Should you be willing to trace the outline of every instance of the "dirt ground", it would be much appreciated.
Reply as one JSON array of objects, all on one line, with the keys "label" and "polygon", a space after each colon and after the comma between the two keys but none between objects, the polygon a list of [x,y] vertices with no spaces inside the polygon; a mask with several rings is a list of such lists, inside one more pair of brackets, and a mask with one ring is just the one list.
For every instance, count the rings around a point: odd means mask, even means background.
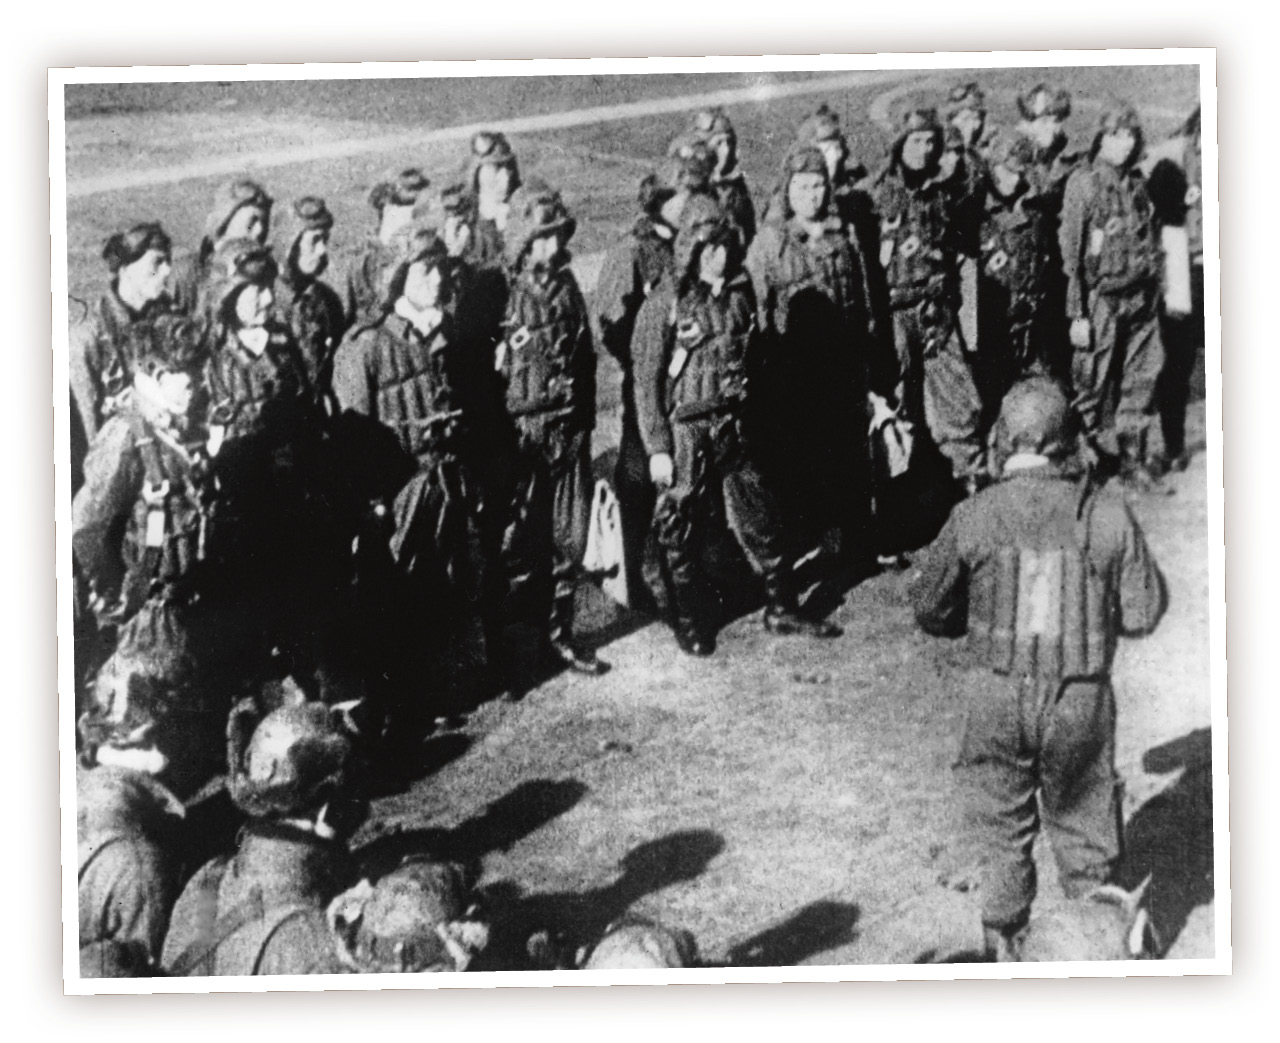
[{"label": "dirt ground", "polygon": [[[629,908],[691,929],[706,960],[741,965],[908,963],[971,951],[977,944],[976,904],[969,869],[953,843],[951,766],[964,702],[953,669],[959,647],[918,633],[903,597],[909,573],[875,577],[850,590],[836,613],[844,637],[819,643],[764,634],[756,611],[729,624],[710,660],[682,657],[665,627],[613,611],[591,590],[581,606],[611,671],[601,679],[556,676],[516,703],[487,703],[459,729],[427,740],[418,782],[379,801],[357,841],[374,867],[407,850],[428,850],[474,862],[492,896],[522,923],[557,927],[572,945]],[[105,235],[136,220],[159,218],[179,244],[195,245],[216,177],[76,196],[76,183],[107,172],[158,169],[213,156],[424,131],[453,124],[751,85],[759,76],[503,81],[486,84],[384,82],[345,88],[241,84],[85,88],[68,97],[69,271],[72,296],[91,300],[104,278],[98,252]],[[1206,470],[1198,454],[1171,498],[1133,503],[1171,586],[1170,614],[1154,637],[1122,647],[1115,677],[1120,717],[1117,762],[1124,784],[1128,884],[1152,875],[1149,904],[1171,959],[1213,956]],[[900,91],[973,78],[988,88],[995,122],[1012,122],[1014,90],[1045,77],[1076,92],[1072,146],[1085,147],[1098,100],[1114,92],[1144,103],[1149,137],[1163,137],[1196,102],[1195,70],[1158,68],[911,73],[859,87],[731,108],[748,177],[760,201],[798,121],[824,99],[843,115],[856,149],[874,163],[888,140],[875,121]],[[579,218],[577,270],[589,290],[603,251],[632,220],[635,183],[686,117],[668,114],[512,136],[523,166],[559,184]],[[457,174],[465,147],[455,143],[266,168],[260,174],[278,199],[322,193],[338,218],[334,250],[340,265],[372,223],[364,197],[380,172],[416,162],[443,183]],[[617,374],[606,359],[601,366],[597,454],[606,456],[617,440]],[[1041,857],[1043,903],[1058,901],[1051,859]],[[1203,449],[1203,411],[1196,412],[1196,445]]]}]

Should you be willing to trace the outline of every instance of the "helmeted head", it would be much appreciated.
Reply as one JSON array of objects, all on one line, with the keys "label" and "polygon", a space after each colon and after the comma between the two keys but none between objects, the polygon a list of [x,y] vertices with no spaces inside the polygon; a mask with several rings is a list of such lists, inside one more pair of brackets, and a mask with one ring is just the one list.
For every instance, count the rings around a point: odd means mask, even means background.
[{"label": "helmeted head", "polygon": [[286,208],[280,224],[281,240],[284,251],[285,271],[313,278],[320,276],[328,265],[330,234],[334,224],[334,217],[322,198],[315,196],[303,196]]},{"label": "helmeted head", "polygon": [[824,155],[829,179],[833,184],[842,177],[849,154],[848,143],[842,131],[839,116],[824,102],[817,110],[802,121],[797,130],[796,142],[798,146],[816,147]]},{"label": "helmeted head", "polygon": [[697,962],[697,947],[693,936],[686,930],[674,930],[656,922],[639,917],[629,916],[610,925],[603,935],[579,961],[579,966],[584,970],[663,969],[692,967]]},{"label": "helmeted head", "polygon": [[970,82],[954,86],[948,93],[945,108],[945,116],[949,127],[953,128],[958,132],[962,144],[966,147],[975,147],[982,134],[987,116],[987,111],[984,93],[976,83]]},{"label": "helmeted head", "polygon": [[726,250],[725,273],[731,274],[741,262],[740,239],[715,198],[703,195],[693,195],[682,210],[674,246],[675,269],[682,282],[696,280],[699,274],[699,263],[704,250],[710,246],[723,246]]},{"label": "helmeted head", "polygon": [[[421,224],[414,224],[401,230],[392,241],[392,259],[382,270],[379,282],[380,291],[379,298],[383,310],[391,310],[399,298],[404,295],[411,280],[411,270],[416,269],[416,273],[422,277],[437,272],[440,298],[437,305],[447,300],[450,288],[447,277],[449,250],[445,241],[435,228]],[[425,306],[418,302],[412,302],[419,307]]]},{"label": "helmeted head", "polygon": [[328,911],[328,920],[344,964],[361,973],[408,973],[464,971],[488,942],[488,926],[476,918],[462,870],[456,865],[412,857],[372,885],[366,879],[333,900]]},{"label": "helmeted head", "polygon": [[415,209],[426,198],[431,185],[430,179],[417,167],[408,167],[389,174],[373,185],[368,198],[370,206],[378,215],[378,237],[385,243],[389,243],[396,234],[413,222]]},{"label": "helmeted head", "polygon": [[199,375],[207,356],[206,331],[204,324],[194,318],[179,314],[166,313],[146,322],[135,323],[130,332],[135,371],[155,376],[163,372],[183,373],[193,376]]},{"label": "helmeted head", "polygon": [[314,701],[280,707],[259,719],[254,705],[247,700],[234,710],[227,725],[227,788],[233,802],[246,814],[255,818],[313,817],[333,801],[350,794],[348,771],[353,755],[353,739],[341,711]]},{"label": "helmeted head", "polygon": [[1064,123],[1070,116],[1072,109],[1071,94],[1063,88],[1053,88],[1042,82],[1037,84],[1018,97],[1017,105],[1021,118],[1029,122],[1047,116],[1051,117]]},{"label": "helmeted head", "polygon": [[208,305],[209,317],[224,328],[235,329],[261,324],[274,299],[273,289],[278,273],[278,266],[270,248],[249,239],[229,239],[220,243],[214,253],[210,269]]},{"label": "helmeted head", "polygon": [[908,100],[901,106],[898,122],[898,132],[893,149],[894,158],[904,167],[914,172],[928,172],[935,169],[942,155],[945,141],[945,130],[935,107],[927,101],[917,98]]},{"label": "helmeted head", "polygon": [[478,196],[486,195],[505,200],[521,187],[522,182],[517,157],[504,133],[493,131],[479,131],[471,139],[467,179],[473,192]]},{"label": "helmeted head", "polygon": [[78,724],[81,762],[86,766],[122,764],[155,774],[179,794],[205,783],[223,761],[222,729],[230,700],[204,658],[205,649],[175,605],[153,601],[144,605],[120,630],[116,649],[96,674]]},{"label": "helmeted head", "polygon": [[728,116],[721,107],[696,111],[691,123],[690,132],[702,138],[716,156],[716,173],[725,174],[732,170],[736,163],[737,153],[737,140],[734,128]]},{"label": "helmeted head", "polygon": [[821,150],[815,146],[797,145],[785,156],[780,180],[782,212],[784,219],[795,217],[808,221],[817,220],[824,216],[830,202],[831,184],[827,162]]},{"label": "helmeted head", "polygon": [[1032,377],[1014,384],[1002,402],[996,423],[995,438],[997,448],[1005,458],[1016,453],[1038,454],[1053,459],[1060,459],[1070,454],[1075,446],[1076,426],[1073,412],[1065,392],[1057,382],[1047,377]]},{"label": "helmeted head", "polygon": [[224,239],[252,239],[260,244],[266,241],[270,228],[270,218],[273,201],[261,184],[248,178],[240,178],[228,182],[219,187],[205,225],[205,241],[207,248],[211,249]]},{"label": "helmeted head", "polygon": [[128,297],[147,303],[157,300],[165,293],[167,279],[171,271],[172,245],[170,238],[158,222],[148,222],[133,226],[127,231],[114,234],[104,242],[102,256],[108,267],[114,285]]},{"label": "helmeted head", "polygon": [[1065,140],[1063,125],[1072,112],[1071,95],[1064,89],[1051,87],[1041,82],[1018,97],[1017,106],[1023,121],[1022,129],[1042,150],[1060,146]]},{"label": "helmeted head", "polygon": [[652,218],[660,217],[663,207],[676,193],[676,189],[664,181],[662,177],[656,172],[649,172],[642,177],[638,187],[637,202],[642,212]]},{"label": "helmeted head", "polygon": [[993,134],[986,151],[988,170],[991,181],[998,194],[1007,198],[1014,195],[1035,158],[1033,144],[1027,137],[1001,129]]},{"label": "helmeted head", "polygon": [[431,181],[418,167],[409,167],[393,173],[377,182],[370,191],[368,199],[370,206],[381,215],[386,207],[413,207],[422,199],[430,187]]},{"label": "helmeted head", "polygon": [[446,186],[438,192],[429,193],[419,201],[413,212],[413,224],[436,230],[445,242],[449,256],[460,258],[465,252],[471,238],[471,225],[475,210],[475,198],[466,185],[459,181]]},{"label": "helmeted head", "polygon": [[165,314],[145,322],[135,323],[130,332],[130,346],[133,358],[135,389],[153,404],[159,406],[180,422],[187,417],[203,365],[207,357],[207,331],[204,323],[184,315]]},{"label": "helmeted head", "polygon": [[1135,107],[1128,102],[1113,100],[1102,109],[1091,152],[1092,156],[1100,156],[1113,165],[1123,167],[1137,160],[1143,149],[1144,140],[1140,115]]},{"label": "helmeted head", "polygon": [[704,138],[694,133],[684,133],[673,139],[668,148],[669,172],[668,181],[678,190],[694,193],[709,191],[711,180],[717,164],[716,154]]},{"label": "helmeted head", "polygon": [[532,178],[512,196],[504,237],[507,262],[514,272],[526,265],[526,260],[536,240],[554,237],[558,246],[553,253],[534,261],[549,268],[560,265],[567,257],[566,247],[576,230],[576,221],[568,211],[559,192],[542,179]]}]

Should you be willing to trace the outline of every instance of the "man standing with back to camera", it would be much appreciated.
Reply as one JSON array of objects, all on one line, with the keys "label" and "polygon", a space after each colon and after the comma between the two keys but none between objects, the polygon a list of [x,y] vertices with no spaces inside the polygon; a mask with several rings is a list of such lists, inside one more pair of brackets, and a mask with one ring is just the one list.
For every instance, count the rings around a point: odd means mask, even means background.
[{"label": "man standing with back to camera", "polygon": [[996,426],[1001,480],[959,505],[924,556],[910,591],[917,621],[931,635],[966,638],[971,668],[965,673],[966,721],[955,771],[963,793],[964,819],[971,840],[982,849],[982,923],[989,958],[1011,958],[1037,891],[1033,844],[1043,822],[1058,865],[1060,882],[1068,900],[1083,899],[1110,880],[1121,855],[1119,787],[1114,764],[1116,707],[1110,676],[1119,636],[1141,637],[1154,631],[1168,605],[1165,581],[1128,506],[1118,493],[1078,480],[1071,409],[1061,389],[1048,378],[1038,377],[1017,384],[1006,397]]}]

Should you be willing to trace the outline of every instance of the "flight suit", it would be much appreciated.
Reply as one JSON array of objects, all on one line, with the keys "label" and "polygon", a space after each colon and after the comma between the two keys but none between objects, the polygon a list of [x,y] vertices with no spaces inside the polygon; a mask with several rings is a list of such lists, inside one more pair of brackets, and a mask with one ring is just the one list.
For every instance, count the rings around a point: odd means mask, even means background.
[{"label": "flight suit", "polygon": [[1042,215],[1046,223],[1045,233],[1048,238],[1049,249],[1040,355],[1050,375],[1067,385],[1071,382],[1073,349],[1068,336],[1069,323],[1065,314],[1067,282],[1064,272],[1058,237],[1065,186],[1070,174],[1086,159],[1082,153],[1065,151],[1066,138],[1061,136],[1056,143],[1045,149],[1033,142],[1031,163],[1024,174],[1028,187],[1022,198],[1024,208]]},{"label": "flight suit", "polygon": [[1186,411],[1192,388],[1192,378],[1198,362],[1202,367],[1205,332],[1204,296],[1202,173],[1199,129],[1169,144],[1176,146],[1175,155],[1162,157],[1154,164],[1148,177],[1148,187],[1159,226],[1184,227],[1187,238],[1191,283],[1191,311],[1182,316],[1161,308],[1161,333],[1167,357],[1157,390],[1166,456],[1172,460],[1186,457]]},{"label": "flight suit", "polygon": [[864,543],[869,491],[866,474],[866,392],[891,382],[871,331],[871,314],[861,260],[840,217],[827,217],[820,230],[812,233],[794,218],[762,226],[748,253],[746,266],[752,280],[763,338],[759,408],[762,418],[761,461],[806,537],[819,538],[831,525],[841,528],[845,554],[856,553]]},{"label": "flight suit", "polygon": [[105,422],[116,410],[133,382],[133,363],[130,333],[134,326],[166,313],[172,307],[168,297],[163,297],[145,307],[140,315],[128,307],[112,289],[103,295],[95,306],[71,330],[69,363],[71,388],[86,438],[90,441]]},{"label": "flight suit", "polygon": [[516,429],[518,460],[513,506],[504,543],[508,575],[517,597],[526,590],[538,616],[549,597],[552,636],[569,633],[572,622],[573,598],[586,546],[592,493],[590,439],[595,420],[596,364],[586,305],[572,271],[563,267],[554,270],[544,286],[527,270],[512,279],[504,340],[498,347],[498,366],[506,385],[505,405]]},{"label": "flight suit", "polygon": [[254,607],[264,631],[287,656],[307,657],[314,611],[319,608],[315,590],[327,577],[333,553],[321,449],[321,416],[305,363],[288,329],[269,323],[265,347],[258,355],[244,345],[235,331],[226,330],[205,366],[206,426],[217,449],[212,466],[219,483],[221,512],[227,527],[238,535],[217,569],[236,599]]},{"label": "flight suit", "polygon": [[1149,441],[1156,414],[1156,385],[1165,359],[1159,324],[1161,264],[1153,208],[1141,172],[1133,168],[1121,170],[1099,159],[1073,173],[1066,184],[1058,239],[1067,281],[1066,315],[1068,319],[1087,318],[1092,328],[1089,347],[1074,350],[1072,366],[1074,405],[1087,435],[1131,463],[1146,464],[1154,453]]},{"label": "flight suit", "polygon": [[376,237],[371,237],[346,269],[342,296],[345,321],[349,329],[357,330],[376,323],[383,313],[381,282],[384,270],[399,258],[395,248]]},{"label": "flight suit", "polygon": [[177,896],[182,866],[178,844],[184,809],[177,799],[155,780],[135,770],[116,767],[78,768],[76,786],[79,930],[79,947],[106,941],[137,944],[153,965],[158,964],[172,905]]},{"label": "flight suit", "polygon": [[442,311],[440,325],[428,335],[395,310],[339,349],[334,368],[334,392],[341,408],[373,419],[393,433],[404,453],[416,462],[416,472],[392,495],[388,547],[402,588],[392,599],[399,607],[386,636],[387,654],[400,664],[404,698],[428,676],[439,690],[471,685],[487,667],[495,640],[500,600],[495,587],[501,532],[500,492],[497,488],[498,418],[481,378],[489,375],[475,368],[472,349],[448,313]]},{"label": "flight suit", "polygon": [[593,298],[601,345],[617,360],[622,371],[621,397],[622,403],[621,431],[614,482],[621,509],[625,562],[630,573],[628,591],[644,590],[641,564],[656,496],[649,477],[648,460],[637,418],[634,332],[638,313],[672,268],[672,233],[669,227],[644,214],[638,218],[628,236],[606,255]]},{"label": "flight suit", "polygon": [[323,280],[287,269],[275,286],[275,311],[291,332],[306,368],[308,382],[321,400],[331,394],[333,358],[348,327],[344,306],[336,291]]},{"label": "flight suit", "polygon": [[274,820],[254,820],[245,827],[238,850],[232,857],[216,859],[197,872],[175,903],[161,961],[167,975],[176,976],[346,973],[324,913],[329,902],[354,881],[354,870],[346,846]]},{"label": "flight suit", "polygon": [[717,294],[700,281],[678,295],[669,279],[642,307],[635,336],[637,407],[646,453],[672,456],[675,482],[659,496],[653,523],[665,561],[676,613],[690,633],[705,633],[715,628],[699,556],[713,499],[722,495],[727,522],[753,569],[775,585],[786,561],[782,508],[752,454],[751,384],[760,346],[754,297],[748,278],[742,273],[724,284]]},{"label": "flight suit", "polygon": [[879,262],[886,276],[901,383],[900,399],[910,420],[927,433],[948,462],[955,480],[972,479],[985,467],[981,423],[982,408],[960,326],[960,256],[964,248],[962,229],[956,224],[955,195],[947,182],[923,180],[893,163],[875,187],[875,195],[880,224]]},{"label": "flight suit", "polygon": [[1017,381],[1035,371],[1050,372],[1050,363],[1041,353],[1045,327],[1050,257],[1049,220],[1042,210],[1028,205],[1024,196],[1005,200],[992,192],[986,203],[979,228],[979,352],[974,364],[985,412],[984,430],[988,429],[1006,392]]},{"label": "flight suit", "polygon": [[910,593],[920,627],[937,636],[967,635],[968,668],[962,678],[968,712],[955,769],[964,794],[964,819],[971,837],[983,849],[982,906],[986,926],[1012,929],[1024,921],[1037,890],[1032,845],[1042,824],[1048,835],[1067,897],[1078,898],[1111,876],[1121,852],[1119,783],[1114,770],[1115,704],[1110,677],[1118,637],[1150,634],[1168,605],[1166,586],[1140,528],[1120,495],[1107,489],[1089,494],[1063,466],[1038,458],[958,506],[922,559]]}]

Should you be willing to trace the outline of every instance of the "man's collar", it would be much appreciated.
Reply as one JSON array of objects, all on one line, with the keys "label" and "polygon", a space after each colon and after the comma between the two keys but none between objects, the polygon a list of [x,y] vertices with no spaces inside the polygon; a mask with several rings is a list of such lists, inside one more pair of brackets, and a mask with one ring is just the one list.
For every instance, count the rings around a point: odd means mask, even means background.
[{"label": "man's collar", "polygon": [[398,298],[394,306],[395,314],[406,321],[418,335],[425,339],[431,337],[440,329],[444,319],[444,311],[440,308],[417,309],[403,296]]},{"label": "man's collar", "polygon": [[1041,454],[1023,452],[1025,453],[1015,453],[1004,462],[1003,473],[1007,475],[1021,471],[1044,467],[1050,465],[1052,461],[1047,457]]}]

